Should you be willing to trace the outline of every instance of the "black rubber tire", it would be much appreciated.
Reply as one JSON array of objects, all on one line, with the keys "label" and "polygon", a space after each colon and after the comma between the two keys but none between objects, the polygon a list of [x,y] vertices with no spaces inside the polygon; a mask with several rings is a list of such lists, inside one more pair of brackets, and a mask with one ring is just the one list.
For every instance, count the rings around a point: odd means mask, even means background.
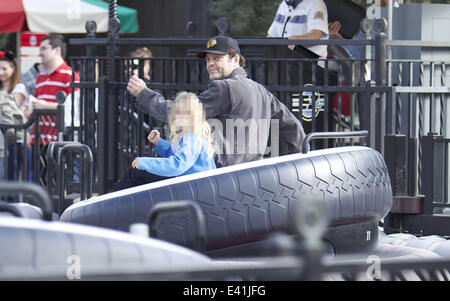
[{"label": "black rubber tire", "polygon": [[[378,222],[367,222],[369,223],[352,224],[333,227],[328,229],[323,236],[323,243],[322,250],[323,254],[328,255],[355,254],[361,254],[374,251],[378,243]],[[272,256],[275,254],[269,254],[270,249],[273,249],[273,245],[270,244],[270,235],[267,239],[226,248],[217,249],[206,252],[206,255],[212,258],[238,258],[264,256]],[[295,235],[289,235],[290,238],[298,242],[299,238]]]},{"label": "black rubber tire", "polygon": [[[172,200],[193,200],[199,203],[206,218],[207,242],[206,249],[210,250],[232,246],[259,240],[269,233],[280,230],[292,233],[291,225],[293,208],[305,199],[323,200],[330,219],[330,227],[348,224],[357,224],[380,220],[388,213],[392,205],[392,191],[387,168],[381,155],[375,150],[364,147],[343,147],[311,152],[306,155],[298,154],[252,162],[197,174],[195,179],[190,179],[192,175],[141,186],[139,191],[135,188],[125,191],[113,193],[91,199],[69,207],[61,216],[60,220],[128,231],[130,224],[138,222],[146,223],[152,206],[157,203]],[[162,218],[157,235],[162,239],[190,247],[193,241],[194,222],[190,216],[179,214],[172,214]]]}]

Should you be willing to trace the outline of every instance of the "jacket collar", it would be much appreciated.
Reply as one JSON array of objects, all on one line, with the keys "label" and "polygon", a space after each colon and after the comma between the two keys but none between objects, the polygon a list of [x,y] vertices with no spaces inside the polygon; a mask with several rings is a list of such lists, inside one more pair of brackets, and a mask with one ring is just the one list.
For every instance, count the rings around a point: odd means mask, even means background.
[{"label": "jacket collar", "polygon": [[63,63],[58,66],[53,72],[49,73],[49,70],[47,69],[42,72],[42,74],[47,74],[60,73],[61,70],[66,68],[68,66],[66,62],[64,60]]},{"label": "jacket collar", "polygon": [[294,9],[304,0],[285,0],[285,1],[288,6],[292,6]]},{"label": "jacket collar", "polygon": [[228,79],[233,77],[240,76],[247,77],[247,72],[241,67],[237,67],[239,68],[234,69],[230,75],[225,79]]}]

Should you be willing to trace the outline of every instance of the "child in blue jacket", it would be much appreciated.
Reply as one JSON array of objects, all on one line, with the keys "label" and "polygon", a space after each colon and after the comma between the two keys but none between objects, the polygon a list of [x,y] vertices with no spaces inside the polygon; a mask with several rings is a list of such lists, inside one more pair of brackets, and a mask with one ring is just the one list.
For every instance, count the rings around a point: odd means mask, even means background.
[{"label": "child in blue jacket", "polygon": [[213,159],[214,149],[210,135],[211,131],[209,124],[205,120],[205,115],[202,108],[202,105],[195,94],[186,92],[181,92],[177,96],[172,106],[168,120],[169,122],[170,134],[169,138],[170,142],[160,138],[160,133],[156,130],[151,131],[147,139],[155,145],[154,150],[163,157],[137,157],[132,163],[118,184],[116,190],[120,190],[136,186],[154,182],[175,177],[217,168]]}]

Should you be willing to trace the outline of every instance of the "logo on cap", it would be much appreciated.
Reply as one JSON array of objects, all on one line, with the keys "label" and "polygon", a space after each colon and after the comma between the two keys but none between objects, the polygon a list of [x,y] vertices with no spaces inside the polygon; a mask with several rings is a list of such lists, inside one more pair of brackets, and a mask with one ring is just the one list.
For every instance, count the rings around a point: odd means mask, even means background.
[{"label": "logo on cap", "polygon": [[211,38],[207,43],[207,47],[208,49],[217,45],[217,42],[215,38]]}]

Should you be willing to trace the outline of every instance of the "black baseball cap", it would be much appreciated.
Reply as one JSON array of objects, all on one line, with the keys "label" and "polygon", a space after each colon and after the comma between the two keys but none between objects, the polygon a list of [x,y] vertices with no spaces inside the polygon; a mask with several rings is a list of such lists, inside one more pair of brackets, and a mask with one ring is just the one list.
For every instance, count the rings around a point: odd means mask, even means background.
[{"label": "black baseball cap", "polygon": [[225,54],[235,55],[236,54],[241,55],[239,45],[237,41],[229,37],[225,36],[216,36],[209,39],[207,43],[206,48],[197,53],[197,56],[201,58],[206,58],[206,53]]}]

